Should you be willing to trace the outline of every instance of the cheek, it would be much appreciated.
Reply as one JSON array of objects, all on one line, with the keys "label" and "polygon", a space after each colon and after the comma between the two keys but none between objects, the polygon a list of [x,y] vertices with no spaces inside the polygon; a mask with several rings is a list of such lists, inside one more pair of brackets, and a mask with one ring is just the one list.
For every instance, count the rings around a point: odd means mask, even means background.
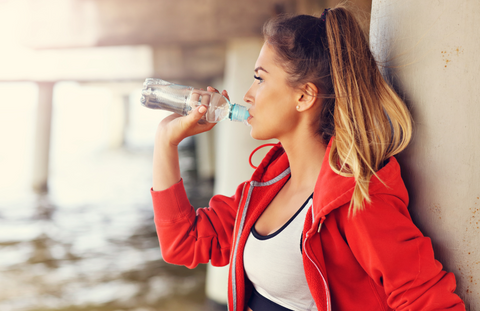
[{"label": "cheek", "polygon": [[280,97],[279,94],[278,90],[269,88],[263,88],[259,87],[257,90],[255,98],[255,103],[258,107],[258,108],[263,110],[276,108],[277,104],[281,99],[281,95]]}]

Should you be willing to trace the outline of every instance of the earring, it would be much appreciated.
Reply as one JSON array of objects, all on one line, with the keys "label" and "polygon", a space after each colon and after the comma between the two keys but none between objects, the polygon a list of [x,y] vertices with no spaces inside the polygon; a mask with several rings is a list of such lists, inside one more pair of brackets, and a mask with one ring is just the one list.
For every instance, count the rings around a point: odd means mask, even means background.
[{"label": "earring", "polygon": [[296,108],[298,110],[300,110],[301,106],[300,108],[300,105],[297,105]]}]

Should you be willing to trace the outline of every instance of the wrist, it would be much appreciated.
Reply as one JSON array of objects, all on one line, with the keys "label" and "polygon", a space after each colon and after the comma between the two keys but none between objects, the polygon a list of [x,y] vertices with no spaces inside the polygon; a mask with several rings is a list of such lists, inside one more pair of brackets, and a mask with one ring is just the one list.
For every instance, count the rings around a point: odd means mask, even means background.
[{"label": "wrist", "polygon": [[160,134],[155,141],[153,156],[153,189],[156,191],[164,190],[181,180],[178,156],[178,149],[177,145],[170,143],[168,139],[163,139]]},{"label": "wrist", "polygon": [[155,136],[155,145],[159,145],[163,148],[174,148],[174,149],[178,148],[178,146],[182,139],[178,139],[178,137],[174,137],[174,135],[171,135],[169,129],[164,128],[161,124],[157,126],[157,130]]}]

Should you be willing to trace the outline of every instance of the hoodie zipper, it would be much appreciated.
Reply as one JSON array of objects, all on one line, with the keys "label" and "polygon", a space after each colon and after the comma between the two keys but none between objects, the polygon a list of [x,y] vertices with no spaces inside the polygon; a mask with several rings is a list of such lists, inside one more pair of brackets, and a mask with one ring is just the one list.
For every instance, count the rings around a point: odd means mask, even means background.
[{"label": "hoodie zipper", "polygon": [[[235,227],[233,232],[237,231],[237,235],[234,244],[232,259],[230,264],[232,271],[232,295],[233,311],[241,311],[237,309],[237,305],[236,270],[237,260],[238,246],[244,227],[246,216],[249,206],[252,193],[255,187],[269,186],[276,183],[281,180],[290,173],[290,168],[288,168],[276,177],[266,182],[262,182],[250,181],[247,194],[244,205],[241,218],[238,229],[238,232]],[[245,190],[247,184],[245,184],[242,192],[242,196],[240,200],[239,205],[238,211],[240,211],[240,207],[242,203]],[[239,215],[236,216],[237,220]]]},{"label": "hoodie zipper", "polygon": [[[240,220],[239,227],[235,241],[233,250],[231,263],[232,275],[232,289],[233,311],[237,311],[237,300],[236,277],[236,255],[238,250],[238,246],[239,240],[243,231],[244,223],[246,215],[248,209],[249,201],[254,187],[254,183],[252,180],[249,184],[249,186],[246,199],[242,213],[242,216]],[[245,183],[242,191],[242,195],[239,204],[238,212],[241,210],[240,206],[241,206],[243,199],[244,194],[247,183]],[[236,217],[238,220],[238,213]],[[234,232],[237,230],[234,228]]]},{"label": "hoodie zipper", "polygon": [[[326,292],[326,297],[327,311],[330,311],[331,309],[330,294],[327,282],[326,281],[325,277],[318,266],[308,253],[308,250],[306,246],[309,235],[310,232],[307,232],[306,235],[303,245],[303,249],[305,250],[305,254],[310,261],[315,267],[322,278]],[[318,229],[318,233],[320,233],[321,227],[323,223],[325,220],[325,216],[321,216],[320,223]],[[312,207],[312,219],[314,219],[313,216],[313,204]]]}]

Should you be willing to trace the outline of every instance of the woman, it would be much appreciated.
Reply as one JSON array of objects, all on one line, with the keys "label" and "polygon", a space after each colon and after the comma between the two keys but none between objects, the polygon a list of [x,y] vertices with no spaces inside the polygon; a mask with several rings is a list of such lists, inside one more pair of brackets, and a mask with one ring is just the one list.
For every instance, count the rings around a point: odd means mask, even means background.
[{"label": "woman", "polygon": [[412,132],[410,115],[403,102],[382,78],[363,34],[353,16],[343,7],[325,10],[320,18],[310,16],[280,17],[270,21],[264,26],[265,43],[255,65],[255,80],[245,96],[245,101],[251,104],[250,113],[251,136],[256,139],[277,139],[281,142],[273,147],[248,181],[240,185],[233,197],[213,196],[209,207],[194,211],[185,193],[179,171],[177,146],[185,137],[209,130],[214,126],[197,123],[207,109],[202,106],[188,116],[171,115],[160,123],[155,140],[153,188],[152,192],[157,230],[165,261],[192,267],[210,261],[213,265],[222,266],[230,263],[229,292],[228,303],[231,310],[465,310],[464,303],[454,294],[455,282],[453,274],[443,271],[440,263],[435,260],[430,240],[422,235],[412,222],[407,210],[408,195],[400,175],[400,167],[393,156],[407,147]]}]

